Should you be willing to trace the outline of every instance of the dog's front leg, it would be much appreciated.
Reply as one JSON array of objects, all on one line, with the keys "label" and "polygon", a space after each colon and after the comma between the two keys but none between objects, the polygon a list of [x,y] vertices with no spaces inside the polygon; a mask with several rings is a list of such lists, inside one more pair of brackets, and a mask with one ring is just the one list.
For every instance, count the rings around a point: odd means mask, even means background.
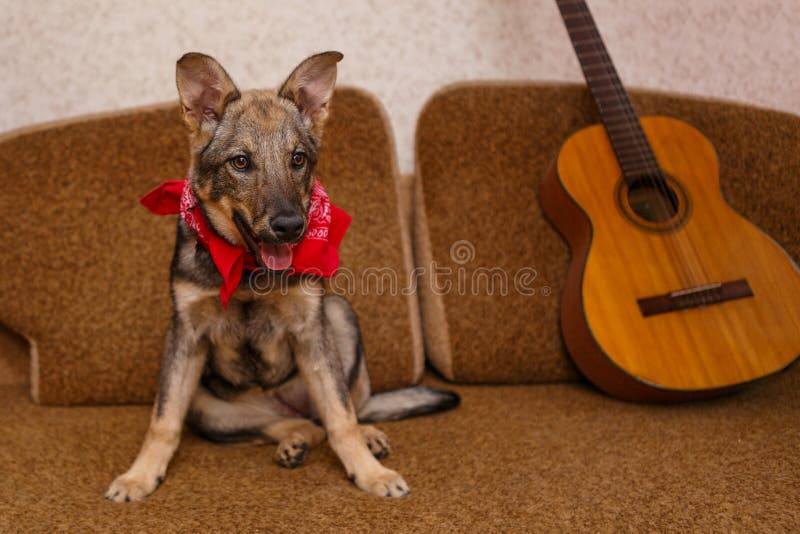
[{"label": "dog's front leg", "polygon": [[167,335],[160,373],[159,388],[151,416],[150,425],[140,452],[130,469],[112,482],[105,494],[107,499],[117,502],[141,500],[154,491],[163,480],[169,462],[178,446],[183,423],[192,397],[198,385],[205,361],[207,351],[206,342],[198,340],[195,330],[177,314],[173,319],[171,328]]},{"label": "dog's front leg", "polygon": [[369,450],[362,435],[348,389],[340,358],[335,353],[336,345],[331,338],[331,329],[327,327],[324,314],[316,314],[318,318],[308,322],[294,334],[294,349],[298,367],[317,411],[327,433],[330,445],[342,462],[349,478],[361,489],[374,495],[400,497],[409,493],[409,486],[398,473],[382,466]]}]

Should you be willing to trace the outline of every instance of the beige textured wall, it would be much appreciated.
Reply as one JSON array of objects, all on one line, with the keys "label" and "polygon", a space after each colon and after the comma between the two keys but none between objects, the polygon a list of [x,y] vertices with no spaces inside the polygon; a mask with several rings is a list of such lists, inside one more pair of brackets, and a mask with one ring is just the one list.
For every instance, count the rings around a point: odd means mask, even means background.
[{"label": "beige textured wall", "polygon": [[[173,63],[184,51],[201,50],[218,57],[242,88],[276,85],[307,53],[334,48],[346,54],[340,70],[340,82],[368,88],[386,105],[395,128],[402,171],[413,169],[413,129],[420,107],[435,90],[445,84],[466,79],[530,79],[581,80],[579,71],[553,0],[360,0],[303,2],[252,0],[234,2],[189,0],[109,2],[104,1],[0,0],[0,131],[57,118],[174,99]],[[800,0],[590,0],[590,4],[624,81],[629,85],[722,97],[800,113]]]}]

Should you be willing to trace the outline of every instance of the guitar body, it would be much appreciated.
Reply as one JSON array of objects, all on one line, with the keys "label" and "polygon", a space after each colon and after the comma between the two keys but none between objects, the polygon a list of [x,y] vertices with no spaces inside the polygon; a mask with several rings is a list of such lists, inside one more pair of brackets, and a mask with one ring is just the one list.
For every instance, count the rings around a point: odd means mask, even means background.
[{"label": "guitar body", "polygon": [[652,151],[677,200],[677,208],[668,221],[653,222],[640,217],[630,206],[630,193],[604,127],[599,124],[577,132],[566,141],[541,186],[540,197],[545,213],[571,245],[572,258],[562,302],[561,325],[567,349],[582,372],[597,386],[612,395],[630,400],[673,401],[712,396],[785,369],[800,353],[800,275],[796,264],[775,242],[733,210],[721,196],[718,179],[718,162],[713,146],[700,132],[682,121],[664,117],[649,117],[639,119]]}]

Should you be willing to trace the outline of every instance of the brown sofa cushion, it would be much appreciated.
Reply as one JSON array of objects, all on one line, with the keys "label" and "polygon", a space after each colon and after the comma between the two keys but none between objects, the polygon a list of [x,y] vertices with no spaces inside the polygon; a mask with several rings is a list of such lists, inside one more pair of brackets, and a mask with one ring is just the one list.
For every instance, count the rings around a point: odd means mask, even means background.
[{"label": "brown sofa cushion", "polygon": [[529,386],[456,386],[463,402],[456,411],[379,425],[391,439],[392,453],[385,463],[405,476],[413,492],[401,501],[371,497],[352,486],[327,442],[311,451],[303,467],[289,471],[271,461],[273,447],[228,447],[209,443],[187,432],[162,486],[142,503],[113,505],[101,497],[111,479],[129,467],[147,428],[149,408],[142,406],[47,408],[32,405],[20,387],[0,386],[0,477],[0,532],[38,531],[170,532],[177,531],[358,532],[675,531],[796,532],[800,526],[797,489],[800,485],[800,416],[800,365],[733,396],[685,405],[661,406],[619,402],[578,383]]},{"label": "brown sofa cushion", "polygon": [[[419,277],[426,350],[432,363],[448,379],[470,382],[512,382],[574,379],[578,374],[564,353],[558,327],[558,311],[569,254],[567,246],[543,216],[536,197],[539,183],[567,135],[599,120],[584,86],[534,83],[468,83],[446,88],[429,100],[418,121],[416,147],[418,181],[415,214],[415,253],[419,265],[429,270],[432,261],[440,268],[451,269],[454,289],[437,295],[427,275]],[[729,203],[779,242],[795,258],[800,257],[800,179],[800,117],[736,104],[643,91],[630,91],[640,115],[660,114],[683,119],[703,131],[718,150],[722,191]],[[497,266],[508,276],[508,295],[486,291],[488,274],[476,271]],[[536,291],[531,297],[515,291],[513,276],[533,267],[537,277],[525,287]],[[469,287],[473,279],[483,284],[474,292],[454,287],[460,270]]]},{"label": "brown sofa cushion", "polygon": [[[164,105],[101,116],[89,117],[13,132],[0,138],[1,186],[0,211],[0,321],[32,341],[32,395],[40,403],[139,402],[153,399],[163,340],[171,311],[168,289],[168,275],[176,217],[154,217],[138,204],[139,197],[163,180],[184,177],[188,163],[187,136],[175,105]],[[369,266],[385,267],[404,274],[411,267],[410,240],[401,234],[396,186],[397,174],[393,141],[383,109],[371,96],[354,89],[337,90],[318,170],[333,200],[353,215],[353,224],[341,247],[342,266],[356,273],[349,295],[361,318],[369,370],[376,390],[408,385],[419,379],[422,367],[421,338],[415,300],[402,295],[379,295],[377,291],[362,291],[360,273]]]}]

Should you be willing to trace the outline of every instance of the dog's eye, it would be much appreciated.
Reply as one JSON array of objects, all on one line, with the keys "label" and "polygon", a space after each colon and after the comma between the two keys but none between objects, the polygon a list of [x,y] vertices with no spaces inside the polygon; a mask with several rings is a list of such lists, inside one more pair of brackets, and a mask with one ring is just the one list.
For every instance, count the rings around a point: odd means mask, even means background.
[{"label": "dog's eye", "polygon": [[306,155],[301,152],[295,152],[292,156],[292,165],[296,168],[300,168],[305,165],[306,159]]},{"label": "dog's eye", "polygon": [[237,170],[246,170],[250,165],[248,158],[244,156],[236,156],[230,160],[231,165]]}]

